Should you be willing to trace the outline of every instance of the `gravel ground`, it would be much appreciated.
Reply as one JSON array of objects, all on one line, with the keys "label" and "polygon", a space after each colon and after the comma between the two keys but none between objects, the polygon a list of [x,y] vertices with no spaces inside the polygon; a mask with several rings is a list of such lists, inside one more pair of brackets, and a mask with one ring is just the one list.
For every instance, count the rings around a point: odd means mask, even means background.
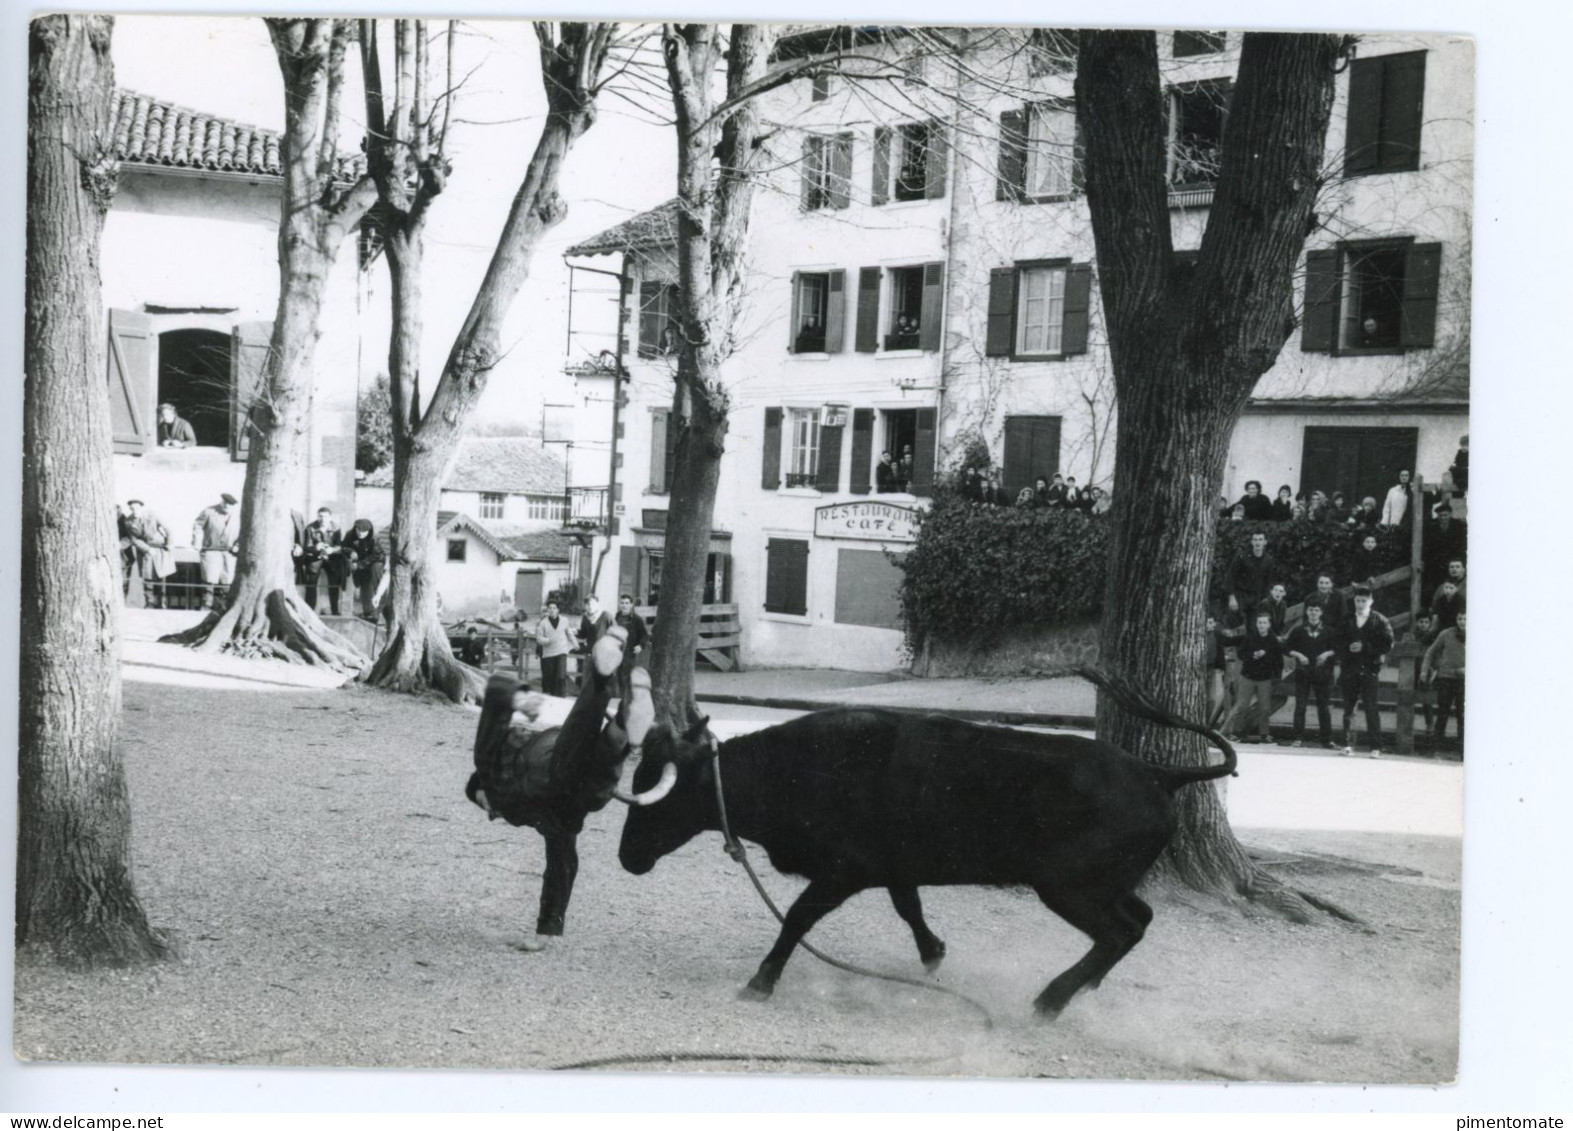
[{"label": "gravel ground", "polygon": [[[927,916],[950,950],[936,981],[979,1000],[995,1017],[989,1030],[972,1007],[939,993],[847,975],[798,952],[768,1004],[735,999],[775,936],[776,924],[712,833],[693,841],[641,879],[623,873],[614,858],[623,812],[616,805],[592,817],[580,841],[581,869],[566,939],[539,955],[509,948],[533,926],[543,853],[537,834],[486,821],[463,797],[475,714],[460,707],[350,688],[334,692],[220,691],[127,684],[124,746],[134,811],[136,883],[151,919],[178,944],[179,958],[152,969],[84,974],[21,967],[16,978],[14,1049],[24,1061],[541,1069],[617,1057],[616,1071],[720,1071],[1156,1080],[1179,1079],[1439,1083],[1457,1074],[1461,847],[1456,839],[1244,830],[1241,837],[1292,882],[1365,918],[1374,934],[1340,926],[1302,927],[1172,898],[1159,899],[1148,936],[1098,991],[1082,996],[1051,1026],[1032,1015],[1032,996],[1086,950],[1085,939],[1020,890],[925,889]],[[910,936],[882,893],[864,893],[819,926],[810,941],[848,961],[921,978]],[[789,902],[802,883],[773,873],[756,850],[755,863],[779,903]]]}]

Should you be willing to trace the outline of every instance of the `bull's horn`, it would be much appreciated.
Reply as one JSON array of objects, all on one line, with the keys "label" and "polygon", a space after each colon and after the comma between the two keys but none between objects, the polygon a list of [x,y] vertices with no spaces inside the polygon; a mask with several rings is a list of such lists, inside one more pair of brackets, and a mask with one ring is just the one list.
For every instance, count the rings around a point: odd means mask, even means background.
[{"label": "bull's horn", "polygon": [[660,779],[654,787],[643,793],[628,793],[618,789],[613,794],[616,799],[628,805],[647,806],[658,802],[665,798],[676,784],[678,773],[676,765],[668,761],[663,767]]}]

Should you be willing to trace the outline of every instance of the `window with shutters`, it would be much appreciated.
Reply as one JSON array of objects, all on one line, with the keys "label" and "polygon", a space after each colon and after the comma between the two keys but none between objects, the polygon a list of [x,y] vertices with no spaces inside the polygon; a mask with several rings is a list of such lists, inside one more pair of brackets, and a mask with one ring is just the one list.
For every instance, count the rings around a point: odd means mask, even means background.
[{"label": "window with shutters", "polygon": [[880,493],[908,491],[912,477],[917,439],[917,409],[912,409],[882,410],[884,438],[880,457],[882,464],[886,453],[890,455],[892,471],[880,476],[878,485]]},{"label": "window with shutters", "polygon": [[851,134],[841,134],[833,136],[810,135],[804,139],[802,170],[803,180],[801,203],[805,211],[847,208],[850,203],[850,184],[853,138]]},{"label": "window with shutters", "polygon": [[1441,251],[1441,244],[1421,244],[1405,239],[1348,242],[1333,249],[1312,251],[1307,254],[1306,300],[1302,333],[1302,350],[1329,351],[1338,354],[1397,353],[1414,348],[1430,348],[1434,343]]},{"label": "window with shutters", "polygon": [[820,410],[816,408],[809,409],[793,408],[788,410],[787,418],[788,434],[788,466],[785,486],[790,487],[815,487],[817,482],[820,436]]},{"label": "window with shutters", "polygon": [[1062,355],[1066,267],[1029,267],[1020,269],[1018,284],[1018,305],[1016,355]]},{"label": "window with shutters", "polygon": [[915,350],[921,348],[923,315],[923,266],[890,269],[890,302],[884,346],[885,350]]},{"label": "window with shutters", "polygon": [[1167,93],[1167,178],[1171,192],[1211,188],[1217,180],[1225,122],[1232,92],[1232,80],[1219,79],[1170,86]]},{"label": "window with shutters", "polygon": [[1024,190],[1026,195],[1034,200],[1070,196],[1075,188],[1074,164],[1075,160],[1076,122],[1074,110],[1064,103],[1038,103],[1027,108],[1027,141],[1024,172]]},{"label": "window with shutters", "polygon": [[484,520],[499,520],[503,518],[506,500],[506,495],[501,493],[482,492],[480,496],[479,511],[479,517]]},{"label": "window with shutters", "polygon": [[927,195],[931,154],[931,126],[927,123],[908,123],[899,127],[894,137],[896,143],[895,158],[895,178],[892,194],[896,202],[924,200]]},{"label": "window with shutters", "polygon": [[1422,51],[1357,59],[1350,64],[1345,159],[1345,175],[1360,175],[1414,170],[1419,169],[1426,52]]},{"label": "window with shutters", "polygon": [[826,332],[829,310],[830,273],[804,273],[797,274],[797,291],[794,304],[796,318],[792,352],[799,353],[821,353],[826,351]]},{"label": "window with shutters", "polygon": [[1227,33],[1223,31],[1188,31],[1183,30],[1174,32],[1172,57],[1181,58],[1220,53],[1225,49]]},{"label": "window with shutters", "polygon": [[806,540],[769,538],[766,545],[766,577],[764,609],[768,612],[799,616],[806,615],[807,567],[809,544]]},{"label": "window with shutters", "polygon": [[1036,28],[1030,32],[1028,44],[1028,72],[1031,77],[1060,74],[1071,74],[1075,72],[1079,40],[1079,31],[1074,29],[1058,29]]},{"label": "window with shutters", "polygon": [[991,271],[985,355],[1026,360],[1057,360],[1088,351],[1091,292],[1091,266],[1059,261],[1023,262]]},{"label": "window with shutters", "polygon": [[677,323],[677,286],[673,284],[645,281],[639,287],[639,330],[638,357],[651,358],[669,356],[676,352],[679,339]]},{"label": "window with shutters", "polygon": [[678,430],[671,418],[671,410],[667,408],[651,410],[651,433],[649,478],[646,494],[670,494],[675,465],[675,452],[678,436]]}]

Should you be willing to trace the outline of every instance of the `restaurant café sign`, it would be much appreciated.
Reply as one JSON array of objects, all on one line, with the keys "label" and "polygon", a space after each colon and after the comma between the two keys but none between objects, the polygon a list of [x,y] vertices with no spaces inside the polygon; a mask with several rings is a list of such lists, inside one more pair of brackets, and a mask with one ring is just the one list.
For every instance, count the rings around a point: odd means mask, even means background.
[{"label": "restaurant caf\u00e9 sign", "polygon": [[872,540],[896,542],[912,542],[916,540],[918,513],[916,509],[882,502],[868,501],[825,506],[815,509],[815,537]]}]

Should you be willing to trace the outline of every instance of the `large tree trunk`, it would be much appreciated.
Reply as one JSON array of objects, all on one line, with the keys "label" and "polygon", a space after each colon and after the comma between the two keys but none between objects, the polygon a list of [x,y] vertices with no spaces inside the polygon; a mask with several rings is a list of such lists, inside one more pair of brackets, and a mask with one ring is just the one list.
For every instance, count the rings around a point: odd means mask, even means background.
[{"label": "large tree trunk", "polygon": [[[1204,717],[1202,634],[1216,523],[1215,508],[1231,433],[1258,378],[1273,364],[1293,326],[1293,272],[1312,221],[1341,42],[1322,35],[1247,35],[1224,139],[1221,171],[1199,257],[1189,279],[1174,267],[1164,176],[1163,113],[1155,36],[1149,32],[1084,33],[1076,82],[1076,103],[1087,148],[1087,186],[1118,405],[1113,534],[1100,656],[1107,667],[1183,716]],[[1258,900],[1293,918],[1308,918],[1312,906],[1253,866],[1231,831],[1218,792],[1206,785],[1186,788],[1180,795],[1181,826],[1156,873],[1209,893]],[[1099,696],[1098,736],[1164,764],[1198,765],[1208,756],[1202,739],[1130,716]]]},{"label": "large tree trunk", "polygon": [[705,573],[730,404],[722,369],[731,352],[733,326],[742,296],[743,259],[758,156],[759,115],[755,96],[776,34],[773,28],[747,24],[732,25],[727,48],[726,102],[717,108],[710,80],[719,58],[719,32],[712,24],[666,25],[662,42],[676,115],[679,211],[678,246],[682,332],[671,426],[680,429],[675,450],[660,607],[651,652],[652,691],[658,716],[682,725],[698,715],[693,686]]},{"label": "large tree trunk", "polygon": [[249,413],[250,452],[243,495],[240,549],[227,604],[190,630],[165,637],[166,641],[330,666],[340,670],[359,670],[367,661],[353,643],[329,629],[298,596],[294,585],[292,508],[304,468],[308,467],[315,352],[321,333],[321,311],[330,272],[346,234],[354,229],[376,194],[368,177],[348,186],[338,180],[336,140],[344,57],[351,35],[347,21],[269,19],[268,24],[284,80],[287,118],[280,157],[285,170],[278,241],[281,285],[269,354],[264,368],[261,393]]},{"label": "large tree trunk", "polygon": [[120,965],[158,959],[167,948],[148,924],[130,877],[130,811],[122,763],[115,745],[121,701],[119,646],[120,577],[112,486],[111,430],[98,259],[103,220],[113,194],[115,166],[108,135],[108,112],[114,82],[110,54],[112,18],[87,15],[36,18],[30,32],[22,553],[19,760],[19,838],[15,929],[18,953],[75,965]]},{"label": "large tree trunk", "polygon": [[[444,175],[441,139],[428,154],[428,138],[405,136],[404,95],[395,96],[392,114],[385,114],[374,37],[363,32],[369,119],[374,140],[372,168],[377,178],[392,280],[394,330],[389,348],[394,436],[394,511],[390,559],[393,620],[389,644],[365,678],[371,685],[398,690],[437,689],[455,701],[478,700],[483,689],[480,674],[454,658],[437,614],[433,549],[441,482],[494,365],[501,358],[501,326],[528,276],[533,254],[545,233],[564,218],[568,210],[558,191],[562,165],[572,145],[594,122],[599,77],[616,27],[611,24],[536,24],[549,112],[489,267],[448,357],[430,404],[422,412],[418,382],[423,222],[428,204],[441,191]],[[424,32],[400,20],[398,89],[415,99],[414,121],[427,120],[414,93],[421,86]]]}]

